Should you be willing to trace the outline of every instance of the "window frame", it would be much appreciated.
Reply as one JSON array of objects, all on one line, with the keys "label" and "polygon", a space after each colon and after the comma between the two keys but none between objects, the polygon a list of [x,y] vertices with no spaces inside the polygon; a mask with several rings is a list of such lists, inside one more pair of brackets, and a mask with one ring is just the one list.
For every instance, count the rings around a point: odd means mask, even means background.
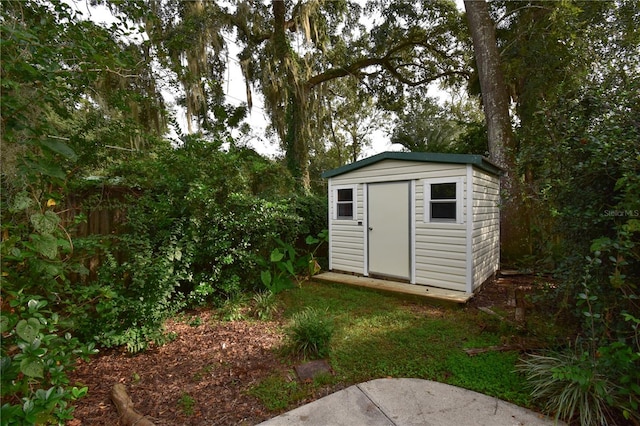
[{"label": "window frame", "polygon": [[[333,188],[333,219],[343,221],[353,221],[357,220],[357,185],[341,185]],[[341,204],[348,204],[352,204],[352,216],[340,216],[338,213],[339,210],[338,207]],[[342,190],[352,190],[352,199],[349,201],[338,201],[338,193]]]},{"label": "window frame", "polygon": [[[423,219],[425,223],[450,224],[464,224],[464,185],[464,179],[461,177],[451,177],[447,178],[439,178],[423,179],[424,201]],[[450,203],[455,203],[455,219],[432,218],[431,213],[431,206],[434,201],[439,204]],[[456,195],[455,199],[439,199],[433,200],[431,193],[432,185],[437,185],[440,184],[456,184]]]}]

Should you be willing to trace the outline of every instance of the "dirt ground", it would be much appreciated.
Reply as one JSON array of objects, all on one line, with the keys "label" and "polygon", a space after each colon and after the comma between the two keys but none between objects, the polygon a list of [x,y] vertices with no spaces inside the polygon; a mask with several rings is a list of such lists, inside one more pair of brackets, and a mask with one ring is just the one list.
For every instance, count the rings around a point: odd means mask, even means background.
[{"label": "dirt ground", "polygon": [[[282,363],[273,349],[281,345],[283,337],[279,330],[282,322],[217,321],[209,311],[201,311],[177,321],[167,321],[167,332],[176,334],[176,339],[160,347],[155,347],[136,355],[130,355],[120,350],[104,350],[88,363],[80,362],[70,377],[72,384],[89,386],[89,394],[77,402],[74,419],[67,426],[92,425],[118,425],[118,413],[109,396],[112,386],[117,383],[125,385],[137,411],[144,414],[157,425],[253,425],[279,414],[268,411],[258,399],[248,394],[248,390],[259,381],[276,373],[286,374],[290,367]],[[528,287],[531,277],[510,277],[487,284],[469,303],[470,308],[498,306],[503,313],[514,309],[509,305],[510,289],[516,286]]]}]

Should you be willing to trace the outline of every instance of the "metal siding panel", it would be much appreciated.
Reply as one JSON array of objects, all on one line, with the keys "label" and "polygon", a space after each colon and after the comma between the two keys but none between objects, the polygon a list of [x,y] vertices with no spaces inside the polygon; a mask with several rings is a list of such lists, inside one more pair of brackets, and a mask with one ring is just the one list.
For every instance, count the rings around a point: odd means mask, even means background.
[{"label": "metal siding panel", "polygon": [[498,178],[474,169],[474,205],[473,240],[474,282],[474,289],[494,274],[499,266],[499,206],[500,199]]},{"label": "metal siding panel", "polygon": [[465,276],[454,276],[447,274],[432,273],[428,273],[422,274],[418,273],[416,280],[416,284],[428,285],[436,287],[451,289],[452,290],[465,291]]}]

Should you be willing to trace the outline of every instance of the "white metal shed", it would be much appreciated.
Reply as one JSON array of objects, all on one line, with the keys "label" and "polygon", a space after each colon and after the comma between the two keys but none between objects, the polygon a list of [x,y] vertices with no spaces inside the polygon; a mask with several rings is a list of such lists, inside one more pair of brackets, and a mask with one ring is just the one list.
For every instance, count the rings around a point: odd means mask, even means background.
[{"label": "white metal shed", "polygon": [[324,173],[322,177],[328,179],[329,229],[329,269],[336,272],[345,272],[371,277],[378,276],[411,283],[448,289],[471,294],[499,269],[499,209],[500,193],[499,182],[500,168],[481,156],[474,155],[399,152],[385,152]]}]

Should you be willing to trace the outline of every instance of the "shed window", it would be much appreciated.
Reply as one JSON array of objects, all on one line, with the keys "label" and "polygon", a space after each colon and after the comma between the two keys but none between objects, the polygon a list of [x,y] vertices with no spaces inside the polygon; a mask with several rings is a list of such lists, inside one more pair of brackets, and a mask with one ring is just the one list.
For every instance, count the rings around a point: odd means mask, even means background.
[{"label": "shed window", "polygon": [[336,189],[336,215],[337,219],[345,219],[352,220],[354,217],[354,188],[345,188],[341,189]]},{"label": "shed window", "polygon": [[462,180],[457,180],[453,181],[449,180],[439,180],[430,180],[425,181],[425,222],[445,222],[462,223]]}]

